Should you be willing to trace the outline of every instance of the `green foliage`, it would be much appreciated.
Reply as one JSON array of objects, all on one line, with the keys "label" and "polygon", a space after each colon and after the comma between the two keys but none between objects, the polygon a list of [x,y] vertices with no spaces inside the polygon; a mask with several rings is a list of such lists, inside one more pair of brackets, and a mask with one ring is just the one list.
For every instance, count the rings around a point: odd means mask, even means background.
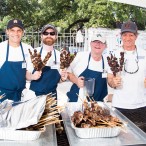
[{"label": "green foliage", "polygon": [[[25,27],[30,29],[32,28],[37,31],[44,25],[48,23],[51,23],[61,28],[61,31],[65,29],[67,32],[71,29],[78,29],[84,27],[100,27],[115,28],[116,26],[116,22],[122,22],[131,19],[137,22],[139,29],[143,29],[145,28],[146,16],[146,10],[135,6],[111,2],[107,0],[1,0],[0,3],[0,7],[1,17],[8,16],[12,18],[18,18],[24,21]],[[4,26],[0,24],[0,28]]]}]

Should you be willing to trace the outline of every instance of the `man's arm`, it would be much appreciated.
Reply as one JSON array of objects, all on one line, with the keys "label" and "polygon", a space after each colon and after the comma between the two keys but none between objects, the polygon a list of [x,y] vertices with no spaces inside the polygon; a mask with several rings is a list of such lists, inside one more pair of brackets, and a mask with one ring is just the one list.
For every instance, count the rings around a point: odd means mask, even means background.
[{"label": "man's arm", "polygon": [[113,74],[109,73],[108,72],[107,82],[108,80],[108,85],[112,88],[116,89],[117,87],[121,86],[121,77],[119,76],[114,76]]},{"label": "man's arm", "polygon": [[69,73],[68,71],[68,79],[73,83],[74,83],[80,88],[84,87],[84,77],[83,76],[79,77],[76,77],[73,73]]}]

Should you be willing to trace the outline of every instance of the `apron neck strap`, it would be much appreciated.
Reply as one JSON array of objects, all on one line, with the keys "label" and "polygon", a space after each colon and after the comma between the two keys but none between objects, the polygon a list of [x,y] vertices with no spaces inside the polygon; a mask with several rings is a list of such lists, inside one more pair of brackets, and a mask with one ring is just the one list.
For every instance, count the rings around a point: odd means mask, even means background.
[{"label": "apron neck strap", "polygon": [[[56,65],[57,61],[56,56],[56,52],[54,48],[54,55],[55,61],[54,61]],[[40,52],[41,55],[42,53],[43,47],[42,45]]]},{"label": "apron neck strap", "polygon": [[[7,44],[7,48],[6,61],[8,61],[9,53],[9,41]],[[22,45],[21,41],[20,43],[21,50],[22,52],[24,62],[25,61],[25,57]]]},{"label": "apron neck strap", "polygon": [[[104,64],[104,59],[102,55],[102,69],[104,70],[105,65]],[[91,56],[91,52],[89,55],[87,68],[88,69]]]}]

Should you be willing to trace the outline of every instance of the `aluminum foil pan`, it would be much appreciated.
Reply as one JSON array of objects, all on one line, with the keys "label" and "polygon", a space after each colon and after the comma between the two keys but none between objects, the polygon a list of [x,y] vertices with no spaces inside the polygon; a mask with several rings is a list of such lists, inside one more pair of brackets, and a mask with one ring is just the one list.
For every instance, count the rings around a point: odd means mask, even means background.
[{"label": "aluminum foil pan", "polygon": [[[81,128],[75,127],[72,121],[71,122],[71,117],[75,111],[79,111],[77,110],[83,111],[83,108],[82,103],[68,103],[67,107],[67,111],[70,118],[71,123],[71,127],[75,130],[76,135],[81,138],[97,138],[110,137],[114,137],[119,135],[122,129],[123,128],[119,126],[109,127],[101,127],[85,128]],[[115,117],[116,117],[116,115],[113,110],[112,112],[111,109],[108,108],[105,104],[106,103],[100,102],[98,102],[99,105],[103,108],[104,108],[108,109],[111,115]]]},{"label": "aluminum foil pan", "polygon": [[71,121],[71,126],[75,131],[76,135],[81,138],[96,138],[100,137],[98,138],[109,137],[114,137],[119,135],[121,130],[121,128],[119,127],[111,127],[99,128],[95,127],[97,128],[79,128],[75,127],[73,123]]},{"label": "aluminum foil pan", "polygon": [[42,128],[37,131],[33,131],[21,130],[14,130],[2,128],[0,128],[0,139],[9,140],[16,140],[20,141],[25,140],[29,141],[31,140],[35,140],[39,138],[42,132],[43,133],[45,131],[45,127]]}]

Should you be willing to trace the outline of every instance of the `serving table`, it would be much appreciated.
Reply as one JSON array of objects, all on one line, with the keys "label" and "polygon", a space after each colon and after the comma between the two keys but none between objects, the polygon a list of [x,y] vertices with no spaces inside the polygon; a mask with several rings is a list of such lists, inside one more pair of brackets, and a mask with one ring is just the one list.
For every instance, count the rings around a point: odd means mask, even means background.
[{"label": "serving table", "polygon": [[122,119],[126,125],[125,131],[121,130],[120,134],[119,135],[115,137],[101,138],[92,138],[82,139],[76,136],[76,134],[74,130],[71,126],[71,123],[69,115],[67,108],[62,112],[62,117],[64,124],[64,125],[68,139],[70,146],[84,146],[97,145],[97,144],[100,146],[121,146],[136,145],[134,146],[146,145],[146,134],[139,128],[122,114],[117,110],[114,107],[112,110],[116,115],[119,119]]}]

